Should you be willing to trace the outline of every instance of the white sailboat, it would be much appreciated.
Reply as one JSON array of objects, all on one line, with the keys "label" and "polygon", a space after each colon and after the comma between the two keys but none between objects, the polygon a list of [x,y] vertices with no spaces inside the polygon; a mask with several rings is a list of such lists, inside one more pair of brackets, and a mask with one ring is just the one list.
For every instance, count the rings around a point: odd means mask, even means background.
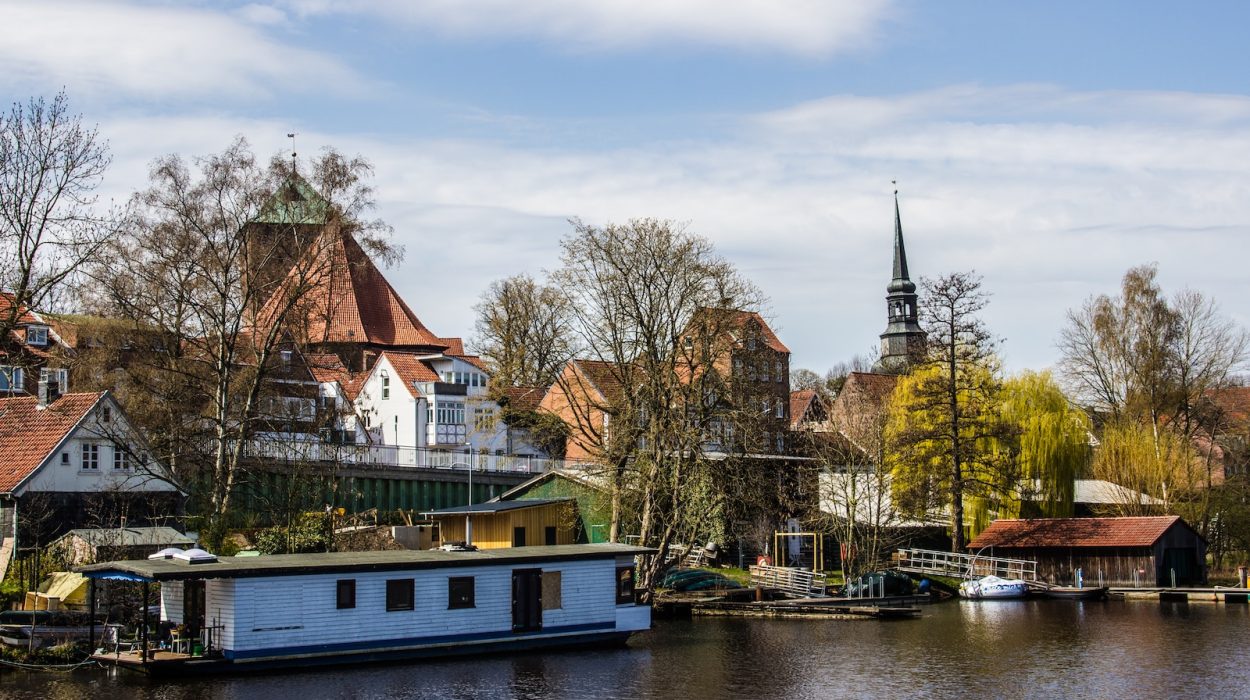
[{"label": "white sailboat", "polygon": [[1014,579],[1006,579],[990,575],[980,579],[966,581],[960,584],[959,591],[961,597],[972,599],[1000,599],[1023,598],[1028,594],[1028,586],[1026,582]]}]

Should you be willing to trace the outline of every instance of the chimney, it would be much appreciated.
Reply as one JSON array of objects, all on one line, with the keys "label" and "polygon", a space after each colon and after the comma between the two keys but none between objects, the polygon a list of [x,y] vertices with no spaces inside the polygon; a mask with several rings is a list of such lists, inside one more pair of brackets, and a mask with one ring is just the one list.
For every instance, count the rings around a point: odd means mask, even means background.
[{"label": "chimney", "polygon": [[41,370],[40,377],[38,384],[38,392],[37,407],[41,409],[45,408],[56,400],[60,395],[60,388],[55,373],[45,368]]}]

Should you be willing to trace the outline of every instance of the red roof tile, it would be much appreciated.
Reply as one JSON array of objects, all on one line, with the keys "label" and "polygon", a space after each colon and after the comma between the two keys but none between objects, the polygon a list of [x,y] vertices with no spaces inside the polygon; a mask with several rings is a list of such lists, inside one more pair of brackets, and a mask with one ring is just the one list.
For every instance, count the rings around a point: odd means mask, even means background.
[{"label": "red roof tile", "polygon": [[1067,547],[1150,547],[1169,529],[1178,522],[1185,523],[1179,516],[1150,516],[1142,517],[1071,518],[1039,519],[1004,519],[995,521],[967,546],[971,551],[987,547],[1010,548]]},{"label": "red roof tile", "polygon": [[106,392],[66,394],[42,409],[37,408],[37,397],[26,396],[0,399],[0,462],[0,493],[10,492],[46,461],[53,451]]},{"label": "red roof tile", "polygon": [[383,346],[418,347],[441,350],[449,345],[426,328],[388,282],[350,233],[327,226],[316,244],[292,268],[267,305],[261,316],[275,314],[293,286],[311,286],[302,306],[303,318],[294,324],[309,343],[366,343]]},{"label": "red roof tile", "polygon": [[532,411],[537,410],[547,391],[546,387],[515,386],[517,387],[507,387],[502,391],[508,400],[509,408],[522,411]]},{"label": "red roof tile", "polygon": [[421,360],[418,355],[394,351],[387,351],[382,354],[389,362],[399,376],[400,381],[412,392],[416,391],[412,384],[419,382],[434,382],[441,381],[438,375],[426,361]]},{"label": "red roof tile", "polygon": [[[13,308],[16,302],[13,294],[9,292],[0,292],[0,317],[6,317],[13,312]],[[21,325],[31,323],[42,323],[42,321],[31,312],[28,308],[23,305],[18,308],[16,316],[16,324]]]},{"label": "red roof tile", "polygon": [[807,415],[809,410],[817,400],[818,395],[815,390],[797,390],[791,392],[789,402],[791,427],[793,428],[808,420]]}]

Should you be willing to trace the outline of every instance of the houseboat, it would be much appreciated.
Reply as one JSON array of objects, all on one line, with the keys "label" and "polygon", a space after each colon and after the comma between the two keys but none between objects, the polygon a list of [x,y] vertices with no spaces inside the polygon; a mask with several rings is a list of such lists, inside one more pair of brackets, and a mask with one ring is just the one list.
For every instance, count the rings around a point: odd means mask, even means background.
[{"label": "houseboat", "polygon": [[636,603],[634,587],[635,558],[655,550],[616,544],[586,544],[461,551],[377,551],[218,558],[201,550],[166,550],[145,560],[108,562],[79,568],[92,582],[93,608],[97,584],[104,579],[141,582],[146,611],[151,584],[159,584],[160,617],[169,635],[150,635],[147,623],[133,644],[118,643],[95,650],[97,660],[152,673],[169,675],[378,661],[499,651],[622,643],[634,632],[650,628],[651,606]]}]

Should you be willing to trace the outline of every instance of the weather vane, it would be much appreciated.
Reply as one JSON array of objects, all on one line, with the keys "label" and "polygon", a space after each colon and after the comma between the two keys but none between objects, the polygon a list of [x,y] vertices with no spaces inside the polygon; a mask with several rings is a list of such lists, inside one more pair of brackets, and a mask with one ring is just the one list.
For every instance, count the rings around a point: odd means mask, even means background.
[{"label": "weather vane", "polygon": [[294,172],[296,168],[296,160],[297,154],[295,150],[295,138],[298,132],[291,132],[287,133],[287,137],[291,139],[291,148],[292,168],[292,172]]}]

